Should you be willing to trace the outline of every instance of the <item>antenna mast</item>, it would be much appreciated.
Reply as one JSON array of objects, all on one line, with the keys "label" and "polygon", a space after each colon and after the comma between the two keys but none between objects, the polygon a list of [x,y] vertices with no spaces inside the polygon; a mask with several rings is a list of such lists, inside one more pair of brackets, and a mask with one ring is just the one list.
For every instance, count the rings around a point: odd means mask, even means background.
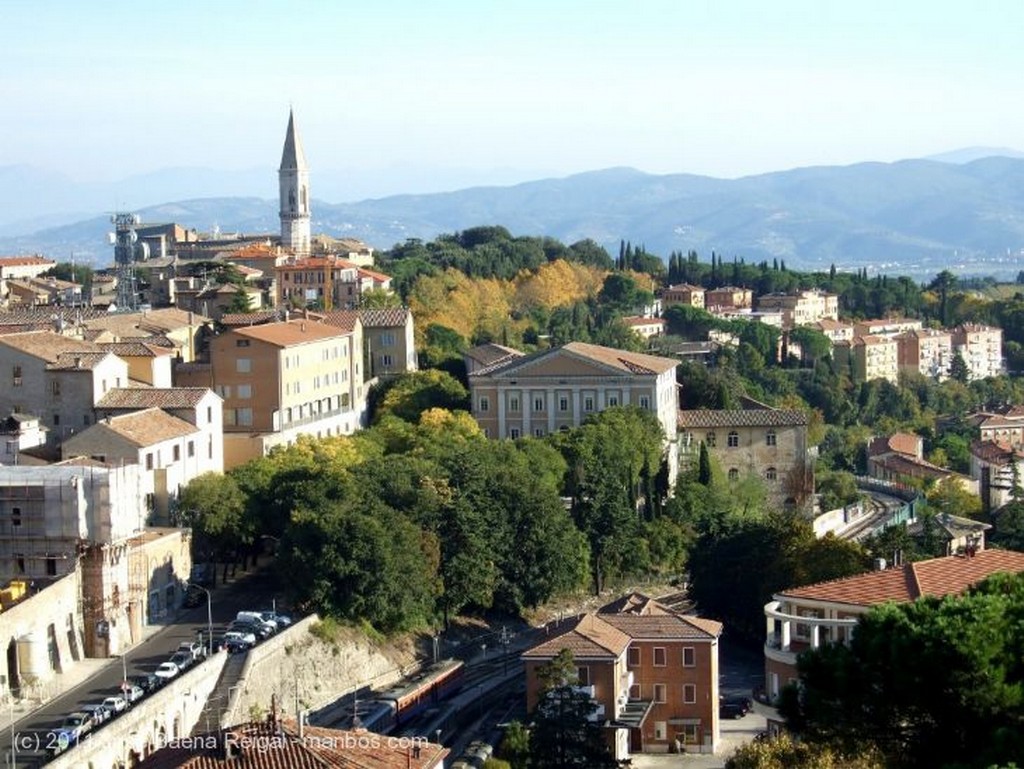
[{"label": "antenna mast", "polygon": [[135,245],[138,237],[134,228],[142,222],[138,214],[119,212],[111,215],[111,221],[115,226],[115,231],[112,236],[117,274],[117,307],[119,311],[130,312],[138,309],[138,296],[134,266],[135,258]]}]

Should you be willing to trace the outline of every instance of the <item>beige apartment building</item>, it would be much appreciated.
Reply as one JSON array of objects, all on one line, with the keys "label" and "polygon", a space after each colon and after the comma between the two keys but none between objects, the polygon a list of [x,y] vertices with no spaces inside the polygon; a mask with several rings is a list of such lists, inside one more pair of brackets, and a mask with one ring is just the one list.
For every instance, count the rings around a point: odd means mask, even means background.
[{"label": "beige apartment building", "polygon": [[669,286],[664,289],[661,296],[663,307],[666,309],[674,305],[685,305],[705,309],[705,288],[685,283]]},{"label": "beige apartment building", "polygon": [[753,293],[751,289],[731,286],[727,286],[705,291],[705,307],[710,313],[719,310],[751,309],[753,305]]},{"label": "beige apartment building", "polygon": [[320,309],[354,309],[358,307],[365,292],[375,289],[390,291],[391,277],[333,256],[301,258],[291,257],[276,266],[274,270],[277,306],[316,307]]},{"label": "beige apartment building", "polygon": [[764,295],[758,298],[757,307],[760,312],[781,312],[783,317],[783,327],[789,329],[798,326],[809,325],[826,319],[838,321],[838,295],[812,290],[808,290],[792,294],[775,293]]},{"label": "beige apartment building", "polygon": [[854,336],[854,325],[831,319],[823,319],[811,324],[812,328],[820,332],[830,340],[834,344],[841,341],[848,342],[852,340]]},{"label": "beige apartment building", "polygon": [[666,322],[663,318],[654,317],[632,316],[622,317],[623,324],[632,331],[644,339],[649,339],[652,337],[665,334]]},{"label": "beige apartment building", "polygon": [[899,334],[896,338],[898,350],[899,371],[915,372],[932,379],[943,381],[949,376],[953,348],[952,335],[949,331],[934,329],[918,329]]},{"label": "beige apartment building", "polygon": [[897,385],[899,372],[898,345],[895,337],[868,335],[870,336],[856,336],[848,342],[837,342],[833,348],[833,358],[838,366],[847,367],[852,378],[857,382],[864,382],[876,379],[885,379]]},{"label": "beige apartment building", "polygon": [[363,343],[368,364],[367,379],[386,378],[418,370],[418,362],[415,348],[413,315],[407,308],[388,308],[386,309],[359,309],[358,314],[362,327]]},{"label": "beige apartment building", "polygon": [[700,444],[704,444],[729,481],[736,481],[751,475],[763,480],[773,502],[791,507],[800,505],[813,493],[814,484],[813,473],[814,461],[810,455],[807,436],[808,420],[805,412],[770,408],[754,401],[745,401],[746,408],[727,410],[682,410],[678,412],[678,421],[681,464],[697,462]]},{"label": "beige apartment building", "polygon": [[966,324],[955,327],[952,331],[954,353],[959,353],[969,369],[969,378],[973,381],[1001,375],[1004,371],[1002,347],[1003,333],[1001,328],[974,324]]},{"label": "beige apartment building", "polygon": [[223,398],[224,420],[224,466],[228,469],[255,457],[263,456],[272,446],[291,444],[299,435],[309,434],[319,437],[352,433],[364,424],[366,414],[360,341],[352,330],[309,319],[299,319],[237,328],[221,333],[210,342],[210,365],[186,367],[178,372],[179,383],[211,388]]},{"label": "beige apartment building", "polygon": [[0,257],[0,280],[31,278],[38,276],[46,271],[56,267],[56,262],[39,256],[10,256],[8,257]]},{"label": "beige apartment building", "polygon": [[885,319],[875,319],[859,321],[854,324],[854,336],[877,336],[892,337],[909,332],[923,329],[923,322],[917,319],[905,318],[887,318]]},{"label": "beige apartment building", "polygon": [[675,371],[679,364],[677,360],[572,341],[565,345],[526,356],[506,358],[490,367],[478,369],[469,375],[472,414],[487,437],[515,439],[524,436],[538,437],[580,425],[588,416],[610,407],[632,405],[653,412],[662,426],[669,452],[669,466],[674,477],[676,462],[676,417],[678,406]]}]

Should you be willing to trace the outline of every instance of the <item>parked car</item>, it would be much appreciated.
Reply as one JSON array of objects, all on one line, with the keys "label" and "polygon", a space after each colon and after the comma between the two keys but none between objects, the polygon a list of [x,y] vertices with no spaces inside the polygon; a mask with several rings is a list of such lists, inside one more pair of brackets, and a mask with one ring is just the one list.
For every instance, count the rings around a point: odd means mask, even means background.
[{"label": "parked car", "polygon": [[146,693],[140,686],[129,683],[122,684],[122,696],[129,707],[143,698]]},{"label": "parked car", "polygon": [[156,689],[162,684],[162,679],[153,673],[147,673],[129,677],[128,683],[142,690],[143,694],[147,694]]},{"label": "parked car", "polygon": [[253,622],[236,620],[228,626],[228,631],[238,631],[251,633],[255,635],[258,640],[263,640],[269,637],[274,632],[264,623],[257,624]]},{"label": "parked car", "polygon": [[174,662],[169,661],[161,663],[152,674],[165,683],[169,680],[175,677],[181,672],[181,668]]},{"label": "parked car", "polygon": [[251,611],[240,611],[236,617],[236,621],[249,622],[256,625],[263,625],[272,633],[278,631],[278,626],[276,622],[272,620],[268,620],[264,618],[262,613]]},{"label": "parked car", "polygon": [[235,631],[229,631],[224,634],[224,639],[225,643],[243,644],[249,647],[255,646],[257,639],[255,634],[251,632],[240,630]]},{"label": "parked car", "polygon": [[205,653],[205,649],[203,645],[197,641],[187,641],[179,643],[178,650],[181,653],[187,653],[192,656],[193,661],[200,659]]},{"label": "parked car", "polygon": [[734,702],[721,702],[719,709],[719,715],[720,719],[738,719],[743,717],[748,713],[741,704]]},{"label": "parked car", "polygon": [[276,623],[278,630],[284,629],[293,623],[292,618],[286,615],[279,614],[274,611],[263,611],[258,614],[266,621],[272,621]]},{"label": "parked car", "polygon": [[77,711],[66,716],[59,729],[68,736],[71,744],[77,743],[79,739],[92,729],[93,723],[91,715],[87,712]]},{"label": "parked car", "polygon": [[744,716],[752,710],[753,706],[752,700],[750,698],[742,696],[720,696],[720,705],[725,704],[733,705],[742,709]]},{"label": "parked car", "polygon": [[107,696],[103,701],[103,705],[105,706],[115,715],[119,714],[126,710],[128,706],[128,701],[124,696],[118,695]]},{"label": "parked car", "polygon": [[183,672],[192,666],[195,662],[195,660],[190,653],[181,651],[180,651],[173,654],[170,659],[170,662],[176,665]]},{"label": "parked car", "polygon": [[113,715],[113,711],[104,703],[93,703],[80,706],[80,712],[88,714],[93,727],[99,727],[108,721]]},{"label": "parked car", "polygon": [[206,594],[202,589],[195,585],[190,585],[187,590],[185,595],[184,602],[185,607],[189,608],[193,608],[198,606],[205,602],[206,598]]}]

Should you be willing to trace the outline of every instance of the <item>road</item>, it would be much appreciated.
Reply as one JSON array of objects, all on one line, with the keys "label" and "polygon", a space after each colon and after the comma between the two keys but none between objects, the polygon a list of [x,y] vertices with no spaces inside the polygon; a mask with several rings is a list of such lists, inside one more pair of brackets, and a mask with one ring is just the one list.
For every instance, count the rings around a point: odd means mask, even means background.
[{"label": "road", "polygon": [[[52,700],[14,724],[12,729],[0,732],[0,754],[4,755],[3,765],[10,766],[12,732],[18,747],[16,767],[38,767],[48,742],[67,714],[78,710],[79,705],[101,701],[105,697],[118,693],[123,675],[121,658],[112,658],[109,664],[88,680]],[[168,659],[182,641],[195,641],[200,632],[206,638],[208,622],[208,607],[205,598],[199,606],[183,611],[174,622],[156,633],[126,654],[125,665],[129,676],[153,671],[160,663]],[[238,611],[270,609],[272,599],[281,597],[274,594],[276,582],[271,570],[263,569],[240,578],[226,586],[215,589],[212,593],[210,606],[215,634],[236,616]]]}]

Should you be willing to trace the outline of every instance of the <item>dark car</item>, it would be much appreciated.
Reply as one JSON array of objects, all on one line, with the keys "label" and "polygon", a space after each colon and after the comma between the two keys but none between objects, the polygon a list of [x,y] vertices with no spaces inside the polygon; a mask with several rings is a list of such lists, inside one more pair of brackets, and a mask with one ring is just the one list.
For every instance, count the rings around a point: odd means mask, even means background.
[{"label": "dark car", "polygon": [[206,602],[206,593],[201,589],[194,585],[190,585],[185,595],[184,604],[186,608],[194,608]]},{"label": "dark car", "polygon": [[720,704],[719,717],[736,719],[741,718],[748,714],[752,708],[752,702],[749,698],[740,696],[732,696],[726,697],[724,696],[720,698]]},{"label": "dark car", "polygon": [[129,677],[129,683],[140,688],[146,694],[158,688],[161,684],[161,680],[156,676],[152,674],[142,674]]},{"label": "dark car", "polygon": [[242,620],[234,620],[228,627],[228,631],[242,631],[254,634],[259,640],[263,640],[270,636],[273,631],[266,625],[253,622],[249,622]]}]

